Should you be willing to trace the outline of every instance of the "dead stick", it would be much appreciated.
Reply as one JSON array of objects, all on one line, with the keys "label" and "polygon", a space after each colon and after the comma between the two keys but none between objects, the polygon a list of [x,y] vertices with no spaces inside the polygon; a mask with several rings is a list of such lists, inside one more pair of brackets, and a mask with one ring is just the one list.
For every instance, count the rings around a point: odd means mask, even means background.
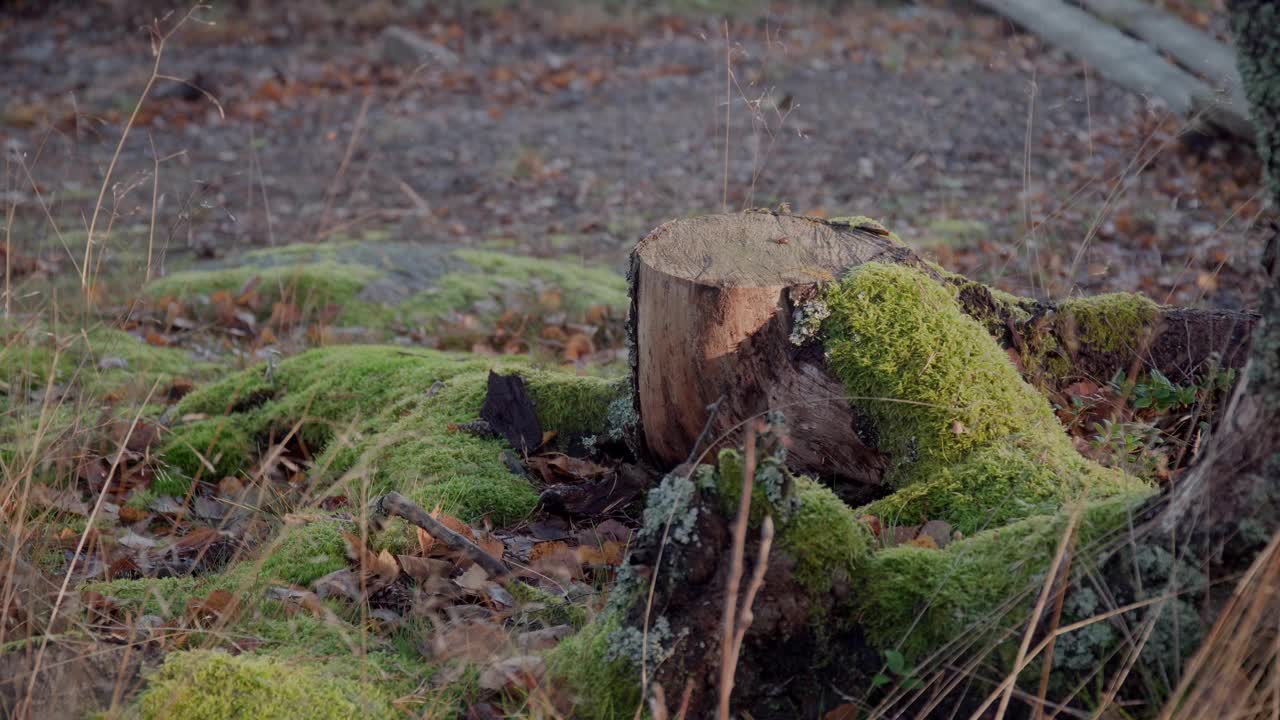
[{"label": "dead stick", "polygon": [[745,636],[754,619],[752,608],[755,598],[763,584],[774,534],[774,526],[771,516],[766,515],[762,522],[760,545],[756,564],[741,607],[738,612],[732,650],[732,664],[736,668]]},{"label": "dead stick", "polygon": [[428,514],[425,510],[402,495],[393,491],[382,496],[375,503],[375,508],[380,515],[398,516],[428,532],[433,538],[439,540],[452,550],[464,553],[472,560],[488,572],[491,577],[504,585],[513,579],[511,572],[501,560],[492,556],[472,541],[450,529]]},{"label": "dead stick", "polygon": [[719,698],[717,718],[721,720],[730,720],[730,699],[733,687],[736,664],[734,653],[734,642],[737,625],[736,613],[743,570],[745,547],[745,539],[750,513],[756,460],[755,453],[755,427],[748,426],[744,448],[744,467],[738,515],[732,531],[731,565],[727,584],[723,617]]}]

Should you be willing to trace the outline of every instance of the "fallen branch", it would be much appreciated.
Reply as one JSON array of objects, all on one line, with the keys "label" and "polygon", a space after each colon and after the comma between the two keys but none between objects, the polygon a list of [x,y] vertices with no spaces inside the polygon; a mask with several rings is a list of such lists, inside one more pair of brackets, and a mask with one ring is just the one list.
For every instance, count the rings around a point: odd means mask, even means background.
[{"label": "fallen branch", "polygon": [[491,555],[482,548],[462,535],[455,532],[434,518],[422,508],[402,495],[394,491],[382,496],[374,502],[375,513],[380,516],[398,516],[428,532],[433,538],[442,542],[452,550],[466,554],[470,559],[487,571],[494,580],[504,585],[514,579],[512,573],[501,560]]}]

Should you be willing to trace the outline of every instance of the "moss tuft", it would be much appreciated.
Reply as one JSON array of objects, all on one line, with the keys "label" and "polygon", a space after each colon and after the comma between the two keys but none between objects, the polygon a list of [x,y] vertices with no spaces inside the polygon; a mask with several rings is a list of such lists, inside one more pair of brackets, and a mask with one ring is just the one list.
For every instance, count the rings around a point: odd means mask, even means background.
[{"label": "moss tuft", "polygon": [[1059,335],[1064,338],[1078,338],[1083,343],[1102,352],[1114,352],[1141,347],[1145,337],[1159,313],[1159,306],[1144,295],[1133,293],[1111,293],[1068,300],[1058,304],[1055,320],[1059,328]]},{"label": "moss tuft", "polygon": [[1080,458],[1044,398],[1025,383],[1004,352],[978,322],[961,311],[951,288],[911,268],[870,262],[856,268],[826,294],[832,313],[823,328],[830,367],[875,423],[879,446],[893,458],[888,479],[900,492],[874,504],[867,511],[909,524],[932,519],[945,519],[965,532],[1022,517],[1084,495],[1105,495],[1143,486],[1138,481]]},{"label": "moss tuft", "polygon": [[632,717],[640,705],[639,671],[627,661],[616,657],[612,659],[610,638],[621,628],[617,616],[612,614],[588,625],[574,635],[567,638],[546,656],[549,673],[574,694],[573,716],[601,720]]},{"label": "moss tuft", "polygon": [[[160,451],[160,455],[175,469],[188,479],[198,477],[214,482],[225,476],[235,475],[250,462],[255,450],[255,444],[237,417],[207,419],[174,428]],[[171,474],[163,489],[152,487],[162,494],[183,495],[190,483],[179,476]]]},{"label": "moss tuft", "polygon": [[304,316],[319,313],[331,304],[342,309],[336,321],[345,325],[375,325],[385,309],[360,301],[358,295],[365,286],[381,276],[382,272],[363,265],[317,262],[290,266],[261,267],[247,266],[223,269],[179,272],[154,281],[143,290],[151,298],[193,299],[218,292],[237,293],[256,277],[258,281],[256,288],[258,315],[270,315],[274,303],[287,301],[302,309]]},{"label": "moss tuft", "polygon": [[282,528],[276,540],[266,546],[266,555],[259,574],[268,581],[280,581],[305,587],[315,580],[337,570],[348,567],[343,532],[355,532],[354,523],[333,520],[316,520],[299,525],[290,525]]},{"label": "moss tuft", "polygon": [[179,717],[195,720],[219,720],[232,717],[277,718],[311,718],[394,717],[390,699],[378,690],[345,673],[326,672],[327,666],[293,664],[265,656],[249,655],[232,656],[224,652],[200,650],[170,654],[159,672],[152,677],[139,702],[143,719]]}]

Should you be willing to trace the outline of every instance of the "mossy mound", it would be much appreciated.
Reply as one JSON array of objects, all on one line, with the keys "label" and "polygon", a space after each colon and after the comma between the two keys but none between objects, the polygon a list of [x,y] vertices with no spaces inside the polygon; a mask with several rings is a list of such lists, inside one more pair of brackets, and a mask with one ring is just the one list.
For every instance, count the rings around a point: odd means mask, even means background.
[{"label": "mossy mound", "polygon": [[383,309],[358,299],[358,294],[369,283],[381,276],[380,271],[360,265],[320,262],[291,266],[261,267],[240,267],[224,269],[179,272],[154,281],[145,288],[145,294],[152,299],[204,300],[216,293],[228,293],[233,297],[256,281],[252,291],[256,296],[250,304],[259,316],[270,317],[275,303],[288,302],[297,307],[304,319],[317,316],[331,307],[338,308],[333,322],[343,325],[377,324],[382,321]]},{"label": "mossy mound", "polygon": [[200,456],[211,462],[219,474],[232,474],[247,467],[257,451],[294,430],[317,458],[313,478],[313,495],[329,490],[363,496],[395,489],[431,507],[439,504],[468,519],[487,513],[498,523],[527,514],[537,498],[533,488],[500,460],[505,443],[455,430],[455,424],[476,420],[486,392],[488,371],[519,372],[526,381],[543,427],[565,435],[604,430],[608,404],[625,390],[621,382],[534,368],[520,358],[497,359],[386,346],[340,346],[309,351],[272,367],[264,366],[238,373],[192,393],[179,404],[179,414],[208,416],[204,419],[175,429],[160,455],[190,477],[209,476]]},{"label": "mossy mound", "polygon": [[1044,397],[1024,381],[1008,357],[978,321],[961,312],[953,288],[907,267],[870,263],[855,268],[825,295],[831,314],[822,327],[830,367],[875,425],[877,446],[894,459],[887,481],[900,490],[866,509],[895,523],[910,524],[942,518],[967,533],[1047,511],[1079,497],[1101,497],[1145,487],[1140,481],[1080,457]]},{"label": "mossy mound", "polygon": [[292,718],[346,718],[359,717],[388,718],[399,716],[392,711],[391,698],[351,673],[350,664],[326,665],[291,663],[260,655],[232,655],[219,651],[191,651],[171,653],[140,699],[141,716],[145,719],[180,717],[195,720],[219,720],[236,717],[251,717],[265,720]]},{"label": "mossy mound", "polygon": [[[810,593],[823,594],[830,591],[834,583],[847,582],[870,552],[872,537],[855,513],[827,487],[807,477],[792,475],[785,465],[785,456],[781,451],[765,454],[758,459],[753,486],[751,524],[756,527],[768,513],[775,521],[776,547],[794,561],[794,572],[798,580]],[[731,449],[720,451],[714,480],[722,510],[729,516],[736,515],[745,470],[741,452]],[[700,477],[705,485],[710,477],[704,472]]]},{"label": "mossy mound", "polygon": [[457,250],[453,256],[463,264],[458,269],[441,277],[435,287],[425,290],[410,300],[407,307],[412,314],[423,314],[429,318],[442,315],[452,311],[467,310],[486,300],[498,302],[509,299],[513,295],[536,296],[545,290],[558,290],[561,294],[558,301],[566,312],[581,314],[596,306],[620,309],[626,305],[627,287],[625,278],[609,269],[557,261],[515,256],[504,253],[479,250]]},{"label": "mossy mound", "polygon": [[276,302],[292,302],[306,323],[323,317],[327,324],[378,331],[397,324],[437,331],[452,323],[490,325],[506,311],[545,313],[564,312],[574,320],[584,319],[593,308],[604,307],[620,318],[627,303],[626,280],[608,268],[563,261],[518,256],[479,249],[454,249],[411,243],[343,243],[301,244],[252,251],[241,256],[239,266],[180,272],[152,282],[143,292],[152,300],[177,299],[212,317],[209,297],[221,292],[234,299],[243,288],[254,287],[250,304],[261,320],[269,317]]},{"label": "mossy mound", "polygon": [[1141,348],[1145,338],[1159,314],[1159,306],[1144,295],[1133,293],[1110,293],[1095,296],[1076,298],[1058,303],[1055,321],[1060,327],[1059,337],[1078,338],[1080,342],[1104,352],[1117,352],[1123,350],[1136,351]]},{"label": "mossy mound", "polygon": [[[180,377],[197,380],[209,377],[218,369],[215,364],[194,359],[188,351],[174,348],[153,346],[121,330],[100,327],[83,332],[56,332],[41,325],[13,333],[7,342],[0,343],[0,381],[13,389],[39,390],[51,383],[65,392],[69,389],[96,399],[143,399],[152,389],[161,394],[174,379]],[[16,393],[8,392],[4,396],[12,398]]]}]

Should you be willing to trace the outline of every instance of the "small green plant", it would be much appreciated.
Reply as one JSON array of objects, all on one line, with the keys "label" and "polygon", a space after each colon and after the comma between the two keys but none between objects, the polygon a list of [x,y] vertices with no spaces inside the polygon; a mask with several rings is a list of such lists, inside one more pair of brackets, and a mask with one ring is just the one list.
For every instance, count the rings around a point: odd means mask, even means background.
[{"label": "small green plant", "polygon": [[1110,420],[1103,420],[1093,425],[1097,433],[1091,441],[1096,457],[1108,457],[1107,464],[1139,477],[1154,477],[1168,461],[1164,451],[1164,433],[1154,425],[1142,422],[1117,422]]},{"label": "small green plant", "polygon": [[906,667],[906,658],[899,650],[889,649],[884,652],[885,664],[885,671],[880,672],[873,676],[871,683],[872,688],[878,688],[890,683],[893,677],[897,677],[899,685],[904,689],[909,690],[917,689],[922,686],[921,680],[915,677],[911,669]]}]

